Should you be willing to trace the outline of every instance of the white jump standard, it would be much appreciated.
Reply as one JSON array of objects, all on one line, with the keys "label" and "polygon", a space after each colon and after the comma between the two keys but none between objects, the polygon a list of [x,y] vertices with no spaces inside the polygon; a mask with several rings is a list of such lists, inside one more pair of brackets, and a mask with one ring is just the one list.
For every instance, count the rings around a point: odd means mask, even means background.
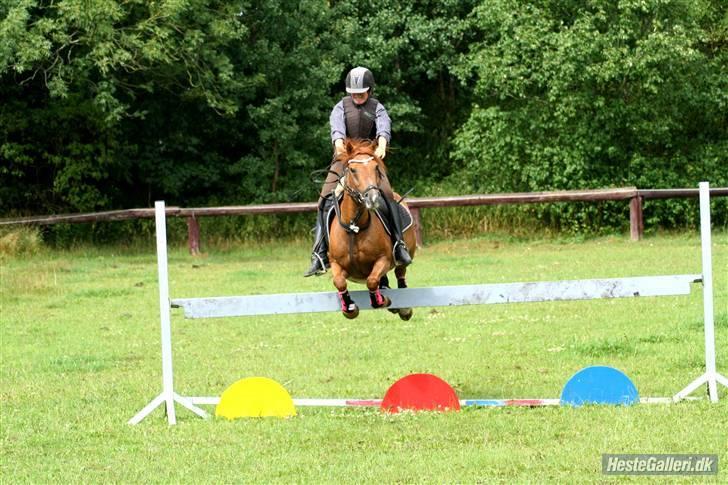
[{"label": "white jump standard", "polygon": [[[685,398],[706,383],[711,402],[718,402],[717,383],[728,387],[728,380],[716,371],[713,301],[709,191],[708,182],[700,182],[700,196],[702,271],[698,274],[692,274],[539,282],[431,287],[382,290],[393,300],[393,307],[423,307],[505,303],[685,295],[690,293],[692,283],[701,282],[703,286],[703,300],[706,372],[700,376],[671,398],[641,398],[642,403],[675,402]],[[219,397],[185,397],[174,392],[171,335],[171,307],[182,307],[186,318],[206,318],[339,311],[340,305],[335,292],[172,299],[169,297],[165,205],[163,201],[156,201],[155,209],[161,332],[163,391],[131,419],[128,424],[137,424],[161,404],[165,404],[169,424],[176,424],[175,401],[202,418],[209,414],[195,404],[216,404]],[[376,405],[377,399],[294,399],[295,405],[312,406]],[[530,401],[485,398],[460,400],[465,405],[502,405],[506,402]],[[362,310],[371,308],[368,291],[355,291],[350,294]],[[541,399],[546,404],[555,405],[559,400]]]}]

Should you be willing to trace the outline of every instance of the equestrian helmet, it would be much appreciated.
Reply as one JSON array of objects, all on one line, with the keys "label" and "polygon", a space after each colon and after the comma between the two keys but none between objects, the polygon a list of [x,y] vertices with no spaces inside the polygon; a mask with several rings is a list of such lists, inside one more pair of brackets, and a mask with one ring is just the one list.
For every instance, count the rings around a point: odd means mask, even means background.
[{"label": "equestrian helmet", "polygon": [[375,84],[373,74],[369,69],[362,67],[355,67],[347,74],[345,82],[346,92],[351,94],[362,93],[366,92],[374,88]]}]

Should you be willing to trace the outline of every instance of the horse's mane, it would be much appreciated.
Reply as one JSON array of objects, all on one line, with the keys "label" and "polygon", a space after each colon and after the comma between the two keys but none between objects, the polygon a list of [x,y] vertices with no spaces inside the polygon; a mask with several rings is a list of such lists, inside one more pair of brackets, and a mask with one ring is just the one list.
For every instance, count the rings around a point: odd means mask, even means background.
[{"label": "horse's mane", "polygon": [[357,155],[363,154],[374,157],[376,159],[381,170],[386,174],[387,168],[383,160],[375,156],[375,150],[377,146],[375,142],[365,139],[363,140],[347,138],[345,141],[345,145],[346,151],[336,156],[335,160],[346,164],[352,158]]}]

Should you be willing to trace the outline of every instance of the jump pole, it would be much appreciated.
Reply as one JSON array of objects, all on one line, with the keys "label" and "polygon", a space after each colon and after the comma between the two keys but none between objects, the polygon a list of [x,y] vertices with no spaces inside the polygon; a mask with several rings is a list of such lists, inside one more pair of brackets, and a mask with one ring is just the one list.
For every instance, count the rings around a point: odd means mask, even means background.
[{"label": "jump pole", "polygon": [[[702,282],[704,287],[703,298],[706,372],[672,398],[650,397],[640,399],[640,403],[663,403],[684,400],[703,384],[707,384],[711,402],[718,402],[717,383],[728,387],[728,380],[716,371],[710,221],[709,186],[707,182],[700,182],[700,194],[702,274],[692,274],[606,279],[519,283],[383,290],[397,297],[399,307],[423,307],[525,302],[679,295],[690,294],[690,283]],[[168,277],[165,204],[159,200],[155,204],[155,212],[161,331],[163,391],[130,420],[128,424],[137,424],[164,402],[169,425],[176,424],[175,401],[204,419],[210,415],[196,404],[217,404],[220,397],[184,397],[174,393],[171,338],[171,307],[183,307],[187,318],[207,318],[233,316],[337,311],[339,307],[333,292],[229,297],[193,298],[170,300]],[[465,399],[460,401],[461,405],[490,406],[541,406],[558,405],[558,399]],[[296,406],[378,406],[382,401],[378,399],[293,399]],[[352,297],[362,309],[371,308],[367,291],[354,291]]]},{"label": "jump pole", "polygon": [[[461,407],[471,406],[484,407],[533,407],[556,406],[561,405],[561,400],[557,398],[521,398],[517,399],[459,399]],[[345,399],[293,398],[294,406],[301,407],[379,407],[383,400],[381,399]],[[639,404],[667,404],[673,402],[672,398],[668,397],[642,397]],[[195,404],[208,405],[217,405],[220,401],[220,397],[190,397],[189,400]]]},{"label": "jump pole", "polygon": [[[572,280],[448,286],[380,290],[382,294],[391,297],[394,302],[392,309],[401,308],[430,307],[533,302],[685,295],[690,294],[690,284],[701,281],[701,274],[674,275],[578,280]],[[182,308],[186,318],[209,318],[331,312],[341,309],[335,292],[314,292],[240,296],[173,299],[170,304],[174,308]],[[368,290],[357,290],[349,292],[352,298],[362,310],[372,309]]]}]

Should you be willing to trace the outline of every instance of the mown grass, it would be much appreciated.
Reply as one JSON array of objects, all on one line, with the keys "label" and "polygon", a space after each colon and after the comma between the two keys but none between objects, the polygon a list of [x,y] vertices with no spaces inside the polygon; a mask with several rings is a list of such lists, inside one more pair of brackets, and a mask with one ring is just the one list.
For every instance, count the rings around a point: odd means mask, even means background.
[{"label": "mown grass", "polygon": [[[679,404],[629,407],[466,409],[459,413],[384,415],[373,409],[299,409],[299,417],[287,420],[202,420],[179,408],[178,426],[168,427],[160,409],[135,428],[125,422],[161,390],[156,270],[154,250],[81,248],[70,251],[42,250],[1,259],[0,478],[1,482],[192,482],[571,482],[610,482],[601,473],[601,453],[719,453],[721,470],[728,461],[728,392],[721,388],[722,403],[688,402]],[[335,314],[296,315],[240,319],[184,320],[178,312],[173,313],[176,391],[188,395],[217,395],[237,379],[258,374],[276,379],[297,397],[380,397],[395,380],[411,372],[431,372],[450,382],[461,397],[557,397],[565,381],[584,365],[612,365],[629,373],[643,396],[671,396],[703,372],[702,296],[699,284],[690,296],[678,297],[417,309],[411,322],[403,322],[386,312],[365,312],[354,322]],[[700,272],[699,238],[693,233],[649,238],[637,244],[615,236],[584,241],[481,238],[438,242],[421,249],[409,273],[410,286],[590,278]],[[170,250],[170,284],[173,297],[331,290],[330,278],[302,279],[307,260],[308,244],[292,244],[227,246],[193,259],[182,247]],[[728,373],[728,233],[714,234],[714,265],[718,369]],[[726,482],[722,470],[712,481]]]}]

